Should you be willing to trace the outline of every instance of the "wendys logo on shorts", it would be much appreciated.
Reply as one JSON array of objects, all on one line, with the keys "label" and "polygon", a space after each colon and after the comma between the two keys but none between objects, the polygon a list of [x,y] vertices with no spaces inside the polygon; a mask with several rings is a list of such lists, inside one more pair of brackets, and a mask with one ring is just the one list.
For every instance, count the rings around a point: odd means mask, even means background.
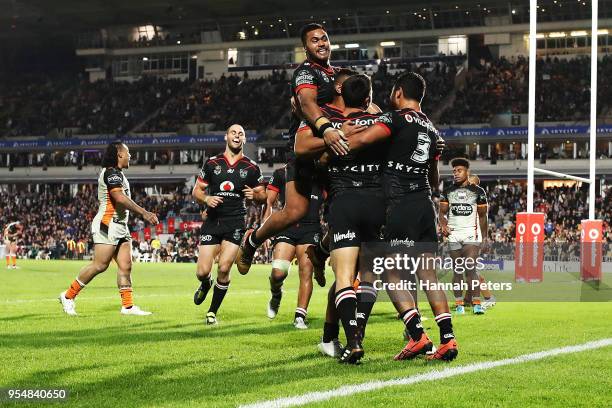
[{"label": "wendys logo on shorts", "polygon": [[224,182],[220,184],[220,190],[223,191],[229,192],[234,190],[234,184],[230,181],[224,181]]}]

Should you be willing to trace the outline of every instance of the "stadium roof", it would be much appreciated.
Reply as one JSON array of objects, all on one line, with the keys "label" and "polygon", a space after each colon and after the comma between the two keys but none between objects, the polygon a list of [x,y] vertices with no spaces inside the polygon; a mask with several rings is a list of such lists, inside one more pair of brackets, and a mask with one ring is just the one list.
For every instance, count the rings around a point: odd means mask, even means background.
[{"label": "stadium roof", "polygon": [[[93,30],[114,25],[154,23],[159,24],[175,24],[183,22],[270,15],[279,16],[290,14],[306,13],[320,15],[326,11],[369,9],[385,7],[429,7],[432,2],[424,0],[411,1],[383,0],[308,0],[297,1],[281,0],[103,0],[0,0],[0,37],[34,37],[50,34],[74,34],[89,30]],[[491,1],[460,1],[461,6],[479,3],[495,3]],[[437,0],[436,4],[454,4],[459,2],[447,0]]]}]

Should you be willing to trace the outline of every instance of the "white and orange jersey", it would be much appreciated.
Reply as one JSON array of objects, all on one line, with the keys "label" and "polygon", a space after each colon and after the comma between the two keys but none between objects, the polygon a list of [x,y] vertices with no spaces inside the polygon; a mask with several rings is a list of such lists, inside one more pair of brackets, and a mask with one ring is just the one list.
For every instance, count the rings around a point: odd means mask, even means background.
[{"label": "white and orange jersey", "polygon": [[3,231],[3,238],[6,239],[12,238],[14,234],[18,232],[18,227],[21,223],[19,221],[15,221],[6,225]]},{"label": "white and orange jersey", "polygon": [[99,209],[93,221],[95,230],[99,230],[107,232],[111,223],[127,225],[129,214],[129,210],[115,205],[111,198],[111,191],[118,189],[123,190],[124,194],[131,198],[129,182],[121,170],[117,168],[103,168],[98,179],[98,191]]},{"label": "white and orange jersey", "polygon": [[478,239],[481,233],[479,223],[479,216],[477,210],[479,206],[487,206],[487,199],[485,190],[478,186],[472,184],[468,184],[464,186],[453,184],[442,192],[439,202],[445,202],[449,204],[448,219],[448,225],[451,230],[451,234],[464,233],[472,233]]}]

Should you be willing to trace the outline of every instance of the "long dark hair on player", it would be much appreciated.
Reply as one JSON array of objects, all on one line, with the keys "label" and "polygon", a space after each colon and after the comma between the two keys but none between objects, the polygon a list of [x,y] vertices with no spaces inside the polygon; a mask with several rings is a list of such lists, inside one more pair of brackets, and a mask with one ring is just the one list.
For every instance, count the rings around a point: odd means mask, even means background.
[{"label": "long dark hair on player", "polygon": [[106,168],[113,167],[118,167],[118,151],[123,142],[119,142],[114,142],[109,145],[106,150],[104,156],[102,160],[102,167]]},{"label": "long dark hair on player", "polygon": [[364,74],[352,75],[344,81],[342,85],[342,96],[346,107],[353,108],[360,108],[365,109],[367,103],[367,99],[370,97],[372,88],[370,78]]},{"label": "long dark hair on player", "polygon": [[412,99],[417,101],[421,103],[425,95],[426,89],[426,83],[423,77],[419,74],[415,72],[408,72],[400,75],[397,79],[394,85],[394,90],[401,88],[403,92],[404,97],[408,99]]},{"label": "long dark hair on player", "polygon": [[300,35],[302,43],[302,44],[305,48],[306,44],[306,37],[308,33],[314,30],[319,29],[326,31],[324,27],[321,24],[317,23],[308,23],[301,28]]}]

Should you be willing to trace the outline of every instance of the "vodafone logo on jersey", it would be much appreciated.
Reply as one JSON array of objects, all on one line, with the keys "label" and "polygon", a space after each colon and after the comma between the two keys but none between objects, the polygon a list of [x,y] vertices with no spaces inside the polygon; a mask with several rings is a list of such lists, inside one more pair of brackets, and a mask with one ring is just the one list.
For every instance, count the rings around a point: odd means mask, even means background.
[{"label": "vodafone logo on jersey", "polygon": [[234,191],[234,184],[230,181],[224,181],[224,182],[220,184],[220,191],[228,192],[233,191]]}]

